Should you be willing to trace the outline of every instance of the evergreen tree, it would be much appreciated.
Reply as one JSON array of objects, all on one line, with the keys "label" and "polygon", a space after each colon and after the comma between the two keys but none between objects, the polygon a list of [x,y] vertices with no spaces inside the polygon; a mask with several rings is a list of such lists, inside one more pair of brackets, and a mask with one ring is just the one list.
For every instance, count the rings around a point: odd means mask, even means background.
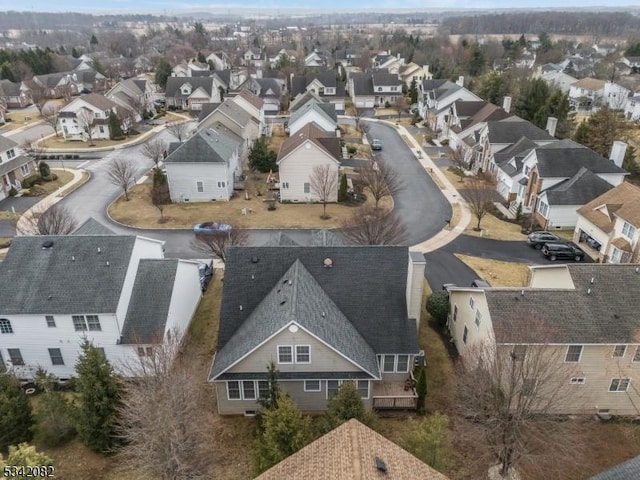
[{"label": "evergreen tree", "polygon": [[409,90],[409,94],[411,101],[412,105],[417,103],[418,101],[418,91],[416,79],[414,78],[411,83],[410,86]]},{"label": "evergreen tree", "polygon": [[172,70],[171,66],[165,58],[161,58],[156,65],[155,70],[155,82],[163,89],[166,87],[167,79],[171,76]]},{"label": "evergreen tree", "polygon": [[93,46],[98,45],[99,42],[98,41],[97,36],[96,38],[95,34],[92,34],[90,41],[90,45]]},{"label": "evergreen tree", "polygon": [[72,57],[75,58],[79,58],[81,56],[77,49],[74,47],[73,46],[71,53]]},{"label": "evergreen tree", "polygon": [[632,145],[628,145],[623,162],[623,168],[633,175],[639,173],[640,168],[637,161],[636,156],[636,148]]},{"label": "evergreen tree", "polygon": [[449,455],[452,449],[451,434],[448,427],[448,416],[437,413],[435,415],[421,420],[419,422],[411,421],[416,423],[413,428],[408,429],[408,434],[406,439],[409,451],[424,462],[437,470],[445,470],[449,464]]},{"label": "evergreen tree", "polygon": [[198,51],[197,56],[197,60],[198,62],[206,64],[207,63],[206,58],[202,52]]},{"label": "evergreen tree", "polygon": [[17,80],[15,75],[11,67],[11,65],[8,61],[1,64],[0,69],[0,79],[4,79],[8,80],[12,82],[16,82]]},{"label": "evergreen tree", "polygon": [[120,121],[115,113],[112,110],[109,116],[109,120],[110,138],[113,140],[123,139],[124,135],[121,126]]},{"label": "evergreen tree", "polygon": [[504,96],[508,96],[508,85],[506,76],[496,71],[492,71],[482,79],[477,91],[477,94],[486,101],[497,105],[501,105]]},{"label": "evergreen tree", "polygon": [[0,451],[6,451],[10,445],[14,445],[31,440],[33,421],[32,408],[26,395],[22,390],[18,381],[14,376],[6,373],[0,373]]},{"label": "evergreen tree", "polygon": [[422,367],[418,376],[418,379],[416,387],[417,401],[417,413],[421,415],[425,415],[425,402],[427,393],[427,389],[426,368]]},{"label": "evergreen tree", "polygon": [[587,121],[583,120],[578,126],[575,131],[573,135],[573,140],[578,143],[584,145],[587,139],[589,128],[587,124]]},{"label": "evergreen tree", "polygon": [[267,148],[267,142],[265,137],[261,137],[255,141],[250,150],[248,155],[249,165],[251,168],[262,172],[277,171],[278,167],[276,162],[277,158],[277,154]]},{"label": "evergreen tree", "polygon": [[623,132],[628,126],[619,112],[610,109],[606,106],[603,106],[595,113],[590,116],[586,123],[586,135],[582,144],[590,148],[608,159],[614,140],[620,140]]},{"label": "evergreen tree", "polygon": [[341,177],[338,193],[338,201],[341,202],[345,201],[347,197],[348,191],[348,184],[346,174],[343,173]]},{"label": "evergreen tree", "polygon": [[526,120],[530,121],[540,128],[544,128],[546,124],[546,118],[545,113],[548,107],[547,101],[550,94],[549,87],[543,79],[539,78],[529,81],[524,87],[520,96],[516,102],[515,107],[515,114]]},{"label": "evergreen tree", "polygon": [[293,401],[286,395],[280,394],[277,403],[277,408],[263,411],[262,424],[263,428],[254,442],[254,458],[256,474],[260,474],[290,455],[301,449],[311,440],[310,435],[311,423],[309,417],[303,416]]},{"label": "evergreen tree", "polygon": [[476,42],[471,47],[471,59],[469,63],[468,68],[469,73],[473,76],[477,76],[481,74],[484,70],[486,66],[486,56],[481,46]]},{"label": "evergreen tree", "polygon": [[442,325],[445,324],[449,310],[449,297],[447,291],[440,290],[435,292],[434,292],[427,298],[426,307],[427,312],[437,321]]},{"label": "evergreen tree", "polygon": [[81,354],[76,364],[77,379],[76,384],[76,391],[79,405],[75,413],[76,427],[81,441],[88,447],[97,452],[108,452],[115,444],[116,414],[120,396],[120,389],[112,368],[104,354],[85,339],[81,346]]},{"label": "evergreen tree", "polygon": [[270,410],[277,408],[278,404],[278,399],[280,395],[280,387],[278,381],[278,371],[276,366],[274,362],[270,361],[268,368],[268,377],[269,387],[267,397],[258,399],[258,403],[265,409]]},{"label": "evergreen tree", "polygon": [[36,374],[36,383],[44,392],[40,397],[35,415],[36,421],[34,432],[36,441],[41,445],[48,447],[56,447],[63,444],[68,441],[74,436],[75,432],[72,420],[72,407],[69,401],[65,398],[61,392],[55,389],[55,376],[46,373],[44,370],[39,370]]},{"label": "evergreen tree", "polygon": [[343,423],[353,418],[364,424],[371,426],[374,422],[375,418],[372,413],[366,410],[360,394],[354,382],[344,382],[335,394],[329,398],[327,406],[327,411],[324,424],[324,431],[327,432],[337,427]]}]

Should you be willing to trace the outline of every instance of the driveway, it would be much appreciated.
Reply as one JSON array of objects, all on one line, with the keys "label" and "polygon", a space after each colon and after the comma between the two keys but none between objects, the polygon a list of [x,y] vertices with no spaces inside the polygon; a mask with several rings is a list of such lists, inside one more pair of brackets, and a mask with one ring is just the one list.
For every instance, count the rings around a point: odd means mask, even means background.
[{"label": "driveway", "polygon": [[396,171],[403,187],[394,197],[394,205],[395,211],[406,227],[408,236],[407,245],[414,245],[432,237],[442,230],[452,214],[452,208],[437,185],[426,172],[402,138],[394,128],[381,123],[367,122],[369,127],[367,135],[370,142],[374,138],[381,139],[384,148],[380,151],[373,152],[373,157],[377,161],[386,163]]}]

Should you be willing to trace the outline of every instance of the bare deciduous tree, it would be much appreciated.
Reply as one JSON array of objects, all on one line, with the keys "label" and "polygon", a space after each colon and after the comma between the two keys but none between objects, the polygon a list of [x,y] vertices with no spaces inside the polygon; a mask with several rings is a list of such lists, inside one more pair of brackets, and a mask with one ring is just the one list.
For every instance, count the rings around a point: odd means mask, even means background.
[{"label": "bare deciduous tree", "polygon": [[120,187],[123,191],[125,195],[125,198],[128,202],[129,198],[128,192],[130,185],[134,178],[135,169],[132,163],[128,160],[121,158],[116,158],[111,164],[108,169],[108,173],[111,183]]},{"label": "bare deciduous tree", "polygon": [[169,480],[207,478],[214,457],[210,452],[211,426],[208,415],[203,415],[208,409],[206,392],[198,370],[180,355],[179,332],[173,331],[170,336],[152,347],[144,346],[137,347],[142,354],[124,367],[129,377],[136,379],[125,383],[119,415],[120,421],[118,431],[125,444],[116,455],[124,469],[148,472],[153,478]]},{"label": "bare deciduous tree", "polygon": [[33,157],[37,160],[41,159],[46,149],[42,143],[37,139],[26,139],[21,146],[24,151],[29,155]]},{"label": "bare deciduous tree", "polygon": [[224,232],[219,232],[212,234],[198,235],[192,243],[193,249],[202,253],[205,255],[220,259],[224,263],[226,263],[226,252],[229,247],[246,245],[248,241],[248,234],[246,230],[233,224],[231,230]]},{"label": "bare deciduous tree", "polygon": [[45,105],[51,97],[47,88],[38,83],[34,79],[29,82],[29,94],[34,105],[38,110],[41,115]]},{"label": "bare deciduous tree", "polygon": [[460,146],[450,152],[449,157],[455,168],[455,172],[459,177],[459,181],[463,183],[465,176],[465,171],[469,166],[466,161],[464,152]]},{"label": "bare deciduous tree", "polygon": [[476,177],[473,177],[468,183],[468,188],[465,189],[463,195],[468,204],[471,211],[477,220],[477,226],[473,229],[480,232],[482,220],[491,209],[494,196],[494,186],[489,182]]},{"label": "bare deciduous tree", "polygon": [[91,146],[94,146],[93,139],[93,131],[94,115],[92,111],[83,108],[76,113],[76,118],[80,127],[88,136]]},{"label": "bare deciduous tree", "polygon": [[404,225],[396,214],[392,211],[387,213],[377,208],[366,206],[358,210],[354,211],[351,217],[342,223],[342,234],[346,239],[355,244],[362,245],[399,245],[406,241],[407,237],[407,232]]},{"label": "bare deciduous tree", "polygon": [[166,129],[174,136],[178,139],[179,142],[182,142],[188,132],[189,126],[188,122],[183,121],[179,121],[166,125]]},{"label": "bare deciduous tree", "polygon": [[456,406],[462,416],[474,423],[473,434],[480,436],[474,440],[489,447],[490,463],[499,462],[500,474],[505,478],[510,478],[509,471],[521,463],[526,470],[540,469],[565,459],[576,458],[581,446],[580,438],[574,434],[577,423],[563,422],[558,413],[568,404],[581,405],[580,390],[570,385],[569,379],[576,374],[573,364],[565,362],[566,349],[551,343],[554,338],[546,327],[534,319],[527,319],[526,327],[515,324],[514,329],[522,332],[530,341],[519,345],[479,344],[471,348],[464,357],[467,368],[462,368],[458,376]]},{"label": "bare deciduous tree", "polygon": [[396,110],[398,118],[399,120],[401,116],[404,113],[408,112],[409,108],[409,106],[406,101],[404,96],[402,95],[398,95],[400,96],[397,96],[395,101],[392,106]]},{"label": "bare deciduous tree", "polygon": [[151,198],[152,202],[160,212],[161,216],[159,222],[164,224],[164,210],[166,206],[171,203],[169,187],[167,183],[162,184],[154,185],[151,191]]},{"label": "bare deciduous tree", "polygon": [[45,210],[36,206],[20,218],[17,224],[16,228],[19,234],[24,235],[68,235],[77,229],[77,222],[74,216],[68,208],[58,202]]},{"label": "bare deciduous tree", "polygon": [[364,186],[371,194],[375,201],[376,209],[379,205],[379,201],[385,197],[395,195],[403,188],[397,172],[383,162],[371,162],[366,166],[359,169],[360,180]]},{"label": "bare deciduous tree", "polygon": [[159,162],[164,156],[164,155],[167,150],[167,144],[163,141],[157,138],[147,142],[143,145],[142,150],[143,155],[152,160],[157,168]]},{"label": "bare deciduous tree", "polygon": [[338,171],[329,165],[315,166],[310,177],[310,190],[316,195],[318,199],[323,205],[323,214],[321,218],[327,219],[326,207],[327,203],[337,200],[338,176]]},{"label": "bare deciduous tree", "polygon": [[49,103],[43,107],[41,114],[43,118],[44,122],[51,126],[54,130],[56,137],[58,136],[58,117],[59,107],[52,103]]}]

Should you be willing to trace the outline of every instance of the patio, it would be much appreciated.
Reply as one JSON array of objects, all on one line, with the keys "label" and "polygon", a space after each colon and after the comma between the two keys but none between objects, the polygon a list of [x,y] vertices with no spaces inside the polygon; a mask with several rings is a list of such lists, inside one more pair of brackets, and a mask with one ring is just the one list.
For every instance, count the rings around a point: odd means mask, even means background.
[{"label": "patio", "polygon": [[380,382],[374,383],[372,391],[373,408],[378,410],[387,409],[392,409],[415,410],[417,406],[417,395],[414,388],[409,388],[409,390],[405,390],[406,381],[396,381],[392,382]]}]

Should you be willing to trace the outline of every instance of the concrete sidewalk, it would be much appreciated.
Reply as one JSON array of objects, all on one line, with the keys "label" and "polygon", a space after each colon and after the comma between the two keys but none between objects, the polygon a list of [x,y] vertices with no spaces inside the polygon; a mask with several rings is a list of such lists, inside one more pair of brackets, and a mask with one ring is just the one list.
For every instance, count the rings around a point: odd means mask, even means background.
[{"label": "concrete sidewalk", "polygon": [[471,215],[467,203],[440,169],[426,153],[411,134],[407,130],[404,126],[396,124],[390,121],[374,119],[366,119],[366,121],[373,121],[386,124],[397,130],[399,134],[411,143],[411,148],[417,159],[426,171],[432,178],[435,176],[440,184],[444,185],[442,192],[445,197],[453,207],[457,204],[461,206],[461,217],[458,223],[453,228],[447,227],[433,237],[409,248],[422,253],[427,253],[438,249],[454,240],[463,233],[471,220]]}]

